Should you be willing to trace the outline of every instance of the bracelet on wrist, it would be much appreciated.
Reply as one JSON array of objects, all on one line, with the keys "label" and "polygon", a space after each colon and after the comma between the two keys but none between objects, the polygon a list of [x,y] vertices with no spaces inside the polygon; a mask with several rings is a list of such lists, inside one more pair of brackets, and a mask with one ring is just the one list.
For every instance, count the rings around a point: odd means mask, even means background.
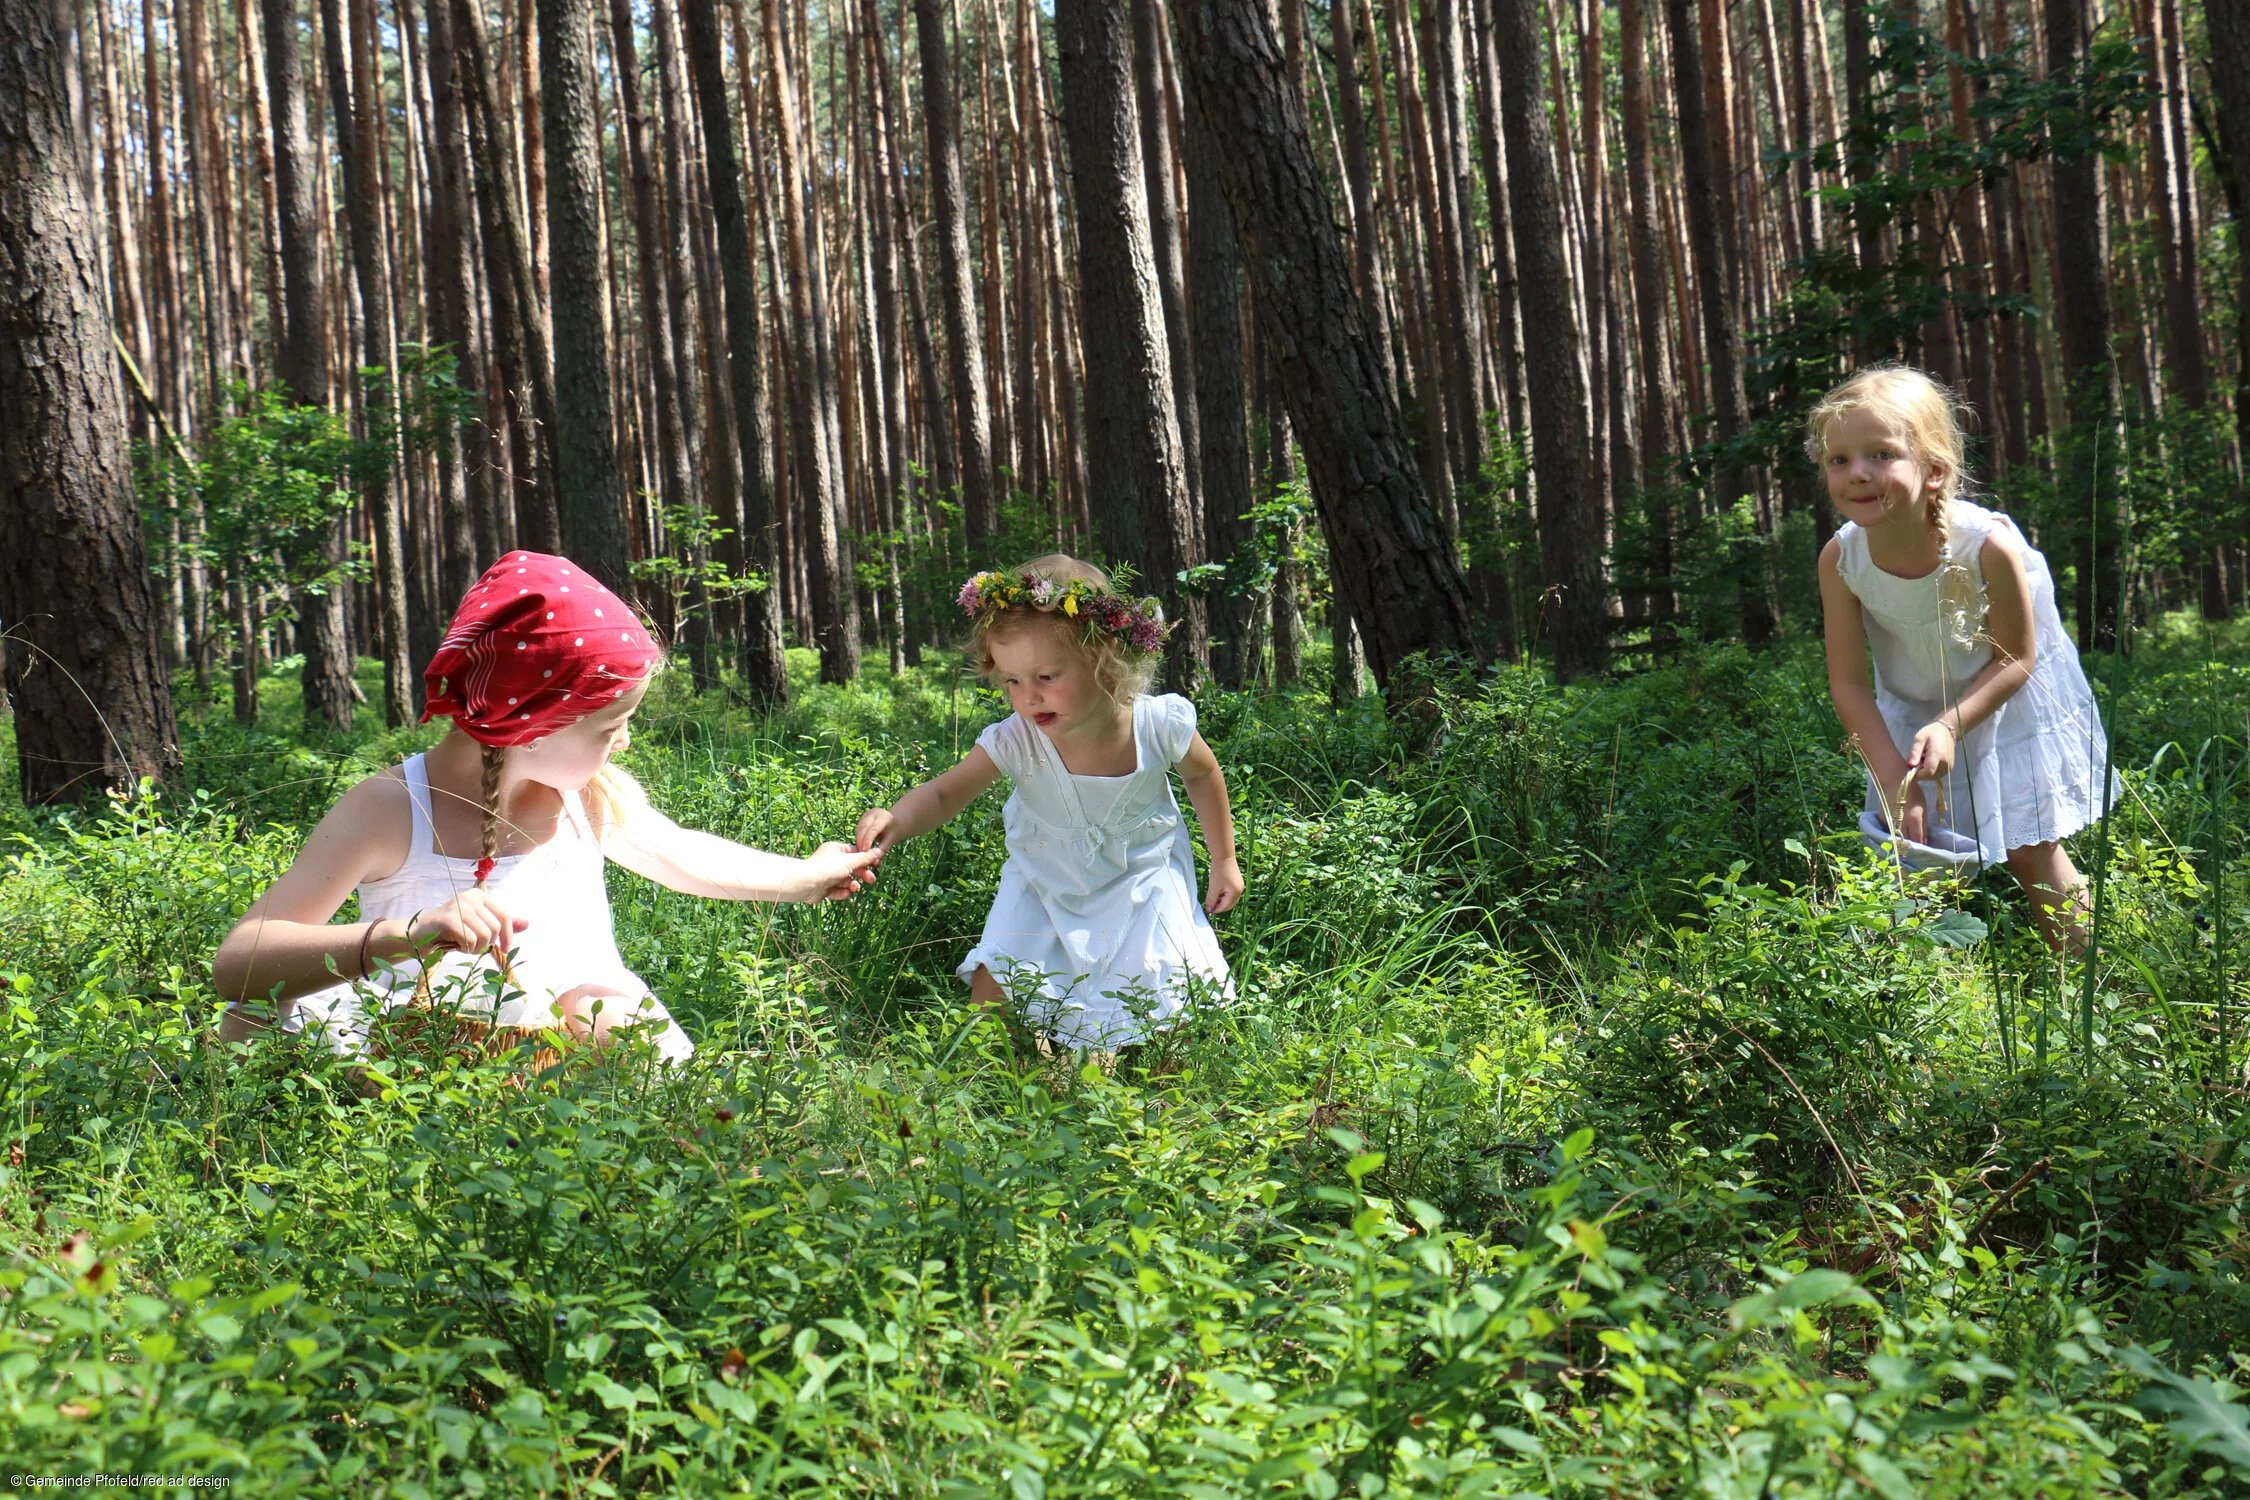
[{"label": "bracelet on wrist", "polygon": [[358,949],[357,971],[360,978],[368,977],[371,973],[369,950],[373,936],[382,919],[378,918],[368,922],[364,926]]}]

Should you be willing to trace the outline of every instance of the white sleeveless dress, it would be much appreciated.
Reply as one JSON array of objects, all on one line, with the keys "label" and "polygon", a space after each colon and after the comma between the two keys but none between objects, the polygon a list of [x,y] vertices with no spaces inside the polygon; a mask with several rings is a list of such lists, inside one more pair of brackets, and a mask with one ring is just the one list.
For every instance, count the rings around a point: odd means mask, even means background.
[{"label": "white sleeveless dress", "polygon": [[[1848,522],[1837,531],[1839,575],[1860,601],[1873,662],[1877,703],[1902,757],[1919,731],[1953,705],[1996,650],[1980,614],[1986,588],[1980,559],[1985,540],[1997,532],[2016,539],[2023,555],[2035,627],[2036,661],[2028,681],[1959,741],[1956,763],[1945,784],[1917,783],[1929,811],[1928,843],[1898,842],[1910,864],[1962,866],[2001,863],[2012,848],[2065,838],[2101,818],[2107,745],[2099,713],[2074,644],[2062,624],[2049,565],[2005,515],[1957,499],[1950,506],[1948,556],[1966,568],[1981,605],[1974,642],[1964,646],[1940,620],[1939,570],[1912,580],[1887,572],[1872,562],[1864,530]],[[1893,840],[1881,813],[1881,796],[1871,775],[1860,829],[1878,847]]]},{"label": "white sleeveless dress", "polygon": [[1070,1047],[1113,1049],[1140,1039],[1146,1029],[1136,1010],[1157,1023],[1179,1013],[1192,983],[1208,994],[1231,995],[1230,972],[1199,898],[1191,839],[1170,786],[1170,771],[1189,749],[1197,726],[1194,704],[1177,695],[1141,696],[1133,708],[1137,767],[1122,777],[1071,774],[1045,734],[1018,714],[987,728],[977,741],[1014,785],[1003,812],[1008,856],[982,936],[956,970],[965,982],[982,965],[1013,995],[1031,991],[1031,1023]]},{"label": "white sleeveless dress", "polygon": [[[497,858],[485,888],[507,911],[529,923],[514,939],[513,968],[524,993],[506,997],[494,1012],[484,983],[458,984],[459,979],[490,974],[495,966],[489,957],[450,952],[433,966],[433,993],[439,1002],[502,1026],[552,1026],[556,996],[584,984],[603,984],[630,998],[604,999],[602,1013],[633,1005],[665,1059],[676,1062],[693,1054],[693,1044],[642,980],[627,969],[617,949],[604,879],[605,859],[580,797],[567,795],[553,838],[529,852]],[[409,919],[473,887],[476,859],[438,854],[430,815],[431,793],[423,755],[416,754],[401,765],[413,817],[409,853],[396,872],[359,886],[360,920]],[[410,1002],[421,965],[411,958],[354,983],[340,983],[299,997],[281,1024],[286,1032],[315,1031],[340,1055],[357,1056],[365,1052],[368,1016]]]}]

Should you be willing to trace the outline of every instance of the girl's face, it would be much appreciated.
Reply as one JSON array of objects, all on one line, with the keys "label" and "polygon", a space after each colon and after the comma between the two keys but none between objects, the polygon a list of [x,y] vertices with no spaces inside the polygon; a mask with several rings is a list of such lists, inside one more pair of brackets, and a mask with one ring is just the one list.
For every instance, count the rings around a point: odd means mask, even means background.
[{"label": "girl's face", "polygon": [[565,792],[579,791],[589,784],[611,758],[627,749],[631,742],[629,723],[647,690],[648,682],[645,678],[620,697],[563,728],[512,752],[519,774]]},{"label": "girl's face", "polygon": [[1052,738],[1113,721],[1118,706],[1100,688],[1090,664],[1067,636],[1072,626],[1044,618],[993,635],[988,641],[996,676],[1007,692],[1012,709]]},{"label": "girl's face", "polygon": [[1824,434],[1822,466],[1831,500],[1840,516],[1867,528],[1902,508],[1911,507],[1925,515],[1928,503],[1942,493],[1948,476],[1943,465],[1929,466],[1919,458],[1908,434],[1890,416],[1864,405],[1842,413],[1828,421]]}]

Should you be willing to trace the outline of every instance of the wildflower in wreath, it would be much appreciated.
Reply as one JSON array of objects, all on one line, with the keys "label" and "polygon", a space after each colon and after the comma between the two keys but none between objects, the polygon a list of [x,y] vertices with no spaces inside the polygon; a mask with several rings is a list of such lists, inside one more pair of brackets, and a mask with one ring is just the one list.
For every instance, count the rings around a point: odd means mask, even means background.
[{"label": "wildflower in wreath", "polygon": [[981,623],[1001,610],[1028,608],[1086,621],[1090,640],[1097,634],[1108,634],[1130,653],[1145,655],[1160,652],[1171,627],[1162,619],[1161,602],[1152,597],[1128,598],[1116,590],[1131,579],[1129,571],[1121,568],[1113,580],[1098,582],[1092,577],[1057,578],[1028,567],[1010,571],[988,570],[972,575],[956,597],[965,613]]}]

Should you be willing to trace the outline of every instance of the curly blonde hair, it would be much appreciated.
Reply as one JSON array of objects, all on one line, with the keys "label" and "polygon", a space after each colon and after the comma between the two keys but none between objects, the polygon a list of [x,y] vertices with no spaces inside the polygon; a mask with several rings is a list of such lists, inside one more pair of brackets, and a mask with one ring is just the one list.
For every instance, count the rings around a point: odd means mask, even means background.
[{"label": "curly blonde hair", "polygon": [[[964,661],[987,685],[999,685],[991,642],[1050,621],[1090,669],[1100,690],[1122,708],[1150,689],[1160,660],[1154,655],[1132,652],[1116,635],[1084,627],[1064,615],[1058,607],[1021,606],[979,614],[964,647]],[[1010,571],[1048,580],[1060,587],[1076,581],[1106,593],[1115,588],[1109,574],[1095,565],[1066,554],[1052,553],[1024,562]]]},{"label": "curly blonde hair", "polygon": [[1938,591],[1941,615],[1949,636],[1963,648],[1978,643],[1986,602],[1966,564],[1954,555],[1951,531],[1951,507],[1968,496],[1965,416],[1970,409],[1946,386],[1924,372],[1902,364],[1884,363],[1859,371],[1831,390],[1811,409],[1806,422],[1805,450],[1817,468],[1821,464],[1828,424],[1851,411],[1870,410],[1888,421],[1904,436],[1924,468],[1942,469],[1943,483],[1928,503],[1928,521],[1939,543]]}]

